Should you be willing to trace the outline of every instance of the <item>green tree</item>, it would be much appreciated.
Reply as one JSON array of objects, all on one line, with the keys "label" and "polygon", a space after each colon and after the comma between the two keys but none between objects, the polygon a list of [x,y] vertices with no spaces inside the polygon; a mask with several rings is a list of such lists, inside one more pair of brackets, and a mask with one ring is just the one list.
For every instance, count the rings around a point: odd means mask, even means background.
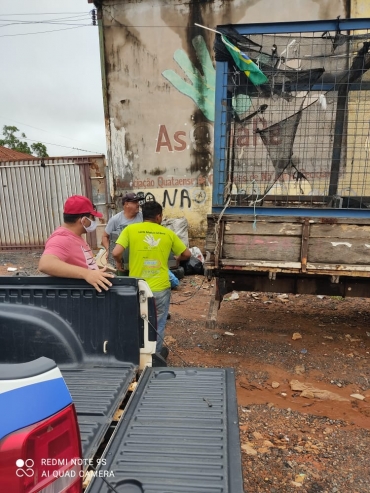
[{"label": "green tree", "polygon": [[4,125],[3,128],[3,139],[0,139],[0,145],[17,151],[25,153],[32,154],[38,157],[48,157],[47,149],[45,145],[39,142],[31,145],[31,147],[25,142],[20,140],[21,138],[25,140],[26,136],[22,131],[20,138],[14,134],[20,131],[17,127]]},{"label": "green tree", "polygon": [[48,157],[47,149],[45,145],[39,142],[40,143],[35,143],[31,145],[31,148],[34,155],[41,158],[44,157]]}]

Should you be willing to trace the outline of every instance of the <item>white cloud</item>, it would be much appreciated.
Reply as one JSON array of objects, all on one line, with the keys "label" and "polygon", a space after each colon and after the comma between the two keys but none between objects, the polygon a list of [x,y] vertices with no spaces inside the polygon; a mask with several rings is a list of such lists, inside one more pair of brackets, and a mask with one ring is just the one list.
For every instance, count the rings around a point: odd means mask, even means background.
[{"label": "white cloud", "polygon": [[[51,156],[81,155],[85,152],[53,145],[68,146],[106,154],[106,147],[101,79],[98,27],[92,27],[89,12],[95,7],[86,0],[18,0],[12,1],[0,0],[0,39],[2,55],[2,64],[0,72],[0,130],[5,125],[15,125],[30,138],[45,143]],[[41,31],[55,31],[42,34],[29,34]],[[87,25],[86,27],[73,26],[72,24]],[[23,24],[32,20],[35,24]],[[44,23],[53,20],[59,23]]]}]

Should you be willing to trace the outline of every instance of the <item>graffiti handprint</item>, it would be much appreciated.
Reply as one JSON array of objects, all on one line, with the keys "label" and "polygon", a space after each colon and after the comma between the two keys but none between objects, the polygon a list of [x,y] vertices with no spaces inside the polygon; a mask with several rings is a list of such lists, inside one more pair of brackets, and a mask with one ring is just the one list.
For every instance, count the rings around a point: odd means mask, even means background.
[{"label": "graffiti handprint", "polygon": [[199,71],[192,63],[189,59],[187,54],[181,49],[176,50],[174,54],[174,58],[191,83],[185,81],[182,77],[172,70],[166,70],[161,73],[176,89],[193,100],[207,119],[213,122],[215,111],[214,105],[215,95],[215,70],[203,36],[197,35],[192,41],[196,54],[202,66],[203,76]]},{"label": "graffiti handprint", "polygon": [[155,239],[153,236],[148,234],[149,235],[146,235],[143,241],[148,244],[151,248],[158,246],[159,242],[160,244],[160,239],[156,240]]}]

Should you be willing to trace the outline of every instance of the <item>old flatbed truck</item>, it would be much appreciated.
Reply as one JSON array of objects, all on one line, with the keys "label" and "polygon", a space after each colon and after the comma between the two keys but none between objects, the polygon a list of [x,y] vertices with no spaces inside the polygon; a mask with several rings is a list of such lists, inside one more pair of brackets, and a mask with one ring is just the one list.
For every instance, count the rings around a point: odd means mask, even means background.
[{"label": "old flatbed truck", "polygon": [[[344,296],[370,296],[370,177],[370,126],[369,122],[370,98],[370,19],[336,19],[323,21],[218,26],[215,40],[216,64],[216,111],[215,126],[212,212],[207,218],[206,250],[211,254],[205,268],[208,279],[215,278],[215,299],[209,318],[211,325],[215,321],[219,304],[224,294],[233,290],[317,294]],[[252,59],[264,77],[264,82],[253,84],[250,76],[238,66],[225,44],[225,40]]]}]

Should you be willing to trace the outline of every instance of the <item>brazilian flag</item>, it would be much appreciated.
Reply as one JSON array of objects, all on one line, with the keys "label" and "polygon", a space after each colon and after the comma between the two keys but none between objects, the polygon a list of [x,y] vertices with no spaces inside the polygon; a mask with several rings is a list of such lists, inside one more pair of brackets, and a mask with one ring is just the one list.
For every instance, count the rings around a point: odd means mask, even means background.
[{"label": "brazilian flag", "polygon": [[263,84],[268,82],[268,79],[253,61],[244,53],[240,49],[234,45],[223,35],[221,35],[222,42],[223,42],[233,59],[236,65],[240,70],[244,72],[254,85],[258,85]]}]

